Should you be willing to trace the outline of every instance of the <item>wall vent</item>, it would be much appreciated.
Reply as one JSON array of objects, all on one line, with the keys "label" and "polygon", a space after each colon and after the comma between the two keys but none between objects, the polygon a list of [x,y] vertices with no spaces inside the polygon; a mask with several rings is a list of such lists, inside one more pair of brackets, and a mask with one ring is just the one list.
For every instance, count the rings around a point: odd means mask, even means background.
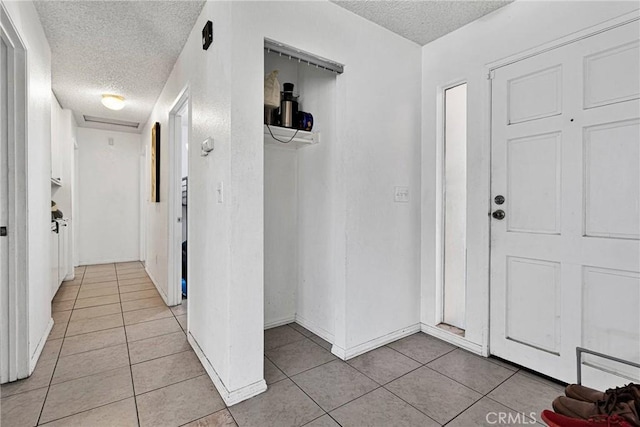
[{"label": "wall vent", "polygon": [[132,122],[114,119],[102,118],[87,115],[83,115],[84,121],[88,123],[97,123],[110,125],[126,127],[138,129],[141,123],[137,122]]}]

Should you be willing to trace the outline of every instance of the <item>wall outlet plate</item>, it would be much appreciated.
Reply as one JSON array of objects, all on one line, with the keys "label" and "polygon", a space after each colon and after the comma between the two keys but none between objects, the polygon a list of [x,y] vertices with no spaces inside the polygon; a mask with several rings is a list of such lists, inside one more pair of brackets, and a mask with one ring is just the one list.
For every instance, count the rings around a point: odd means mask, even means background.
[{"label": "wall outlet plate", "polygon": [[394,201],[398,203],[408,203],[409,201],[409,187],[401,186],[396,186],[394,190]]}]

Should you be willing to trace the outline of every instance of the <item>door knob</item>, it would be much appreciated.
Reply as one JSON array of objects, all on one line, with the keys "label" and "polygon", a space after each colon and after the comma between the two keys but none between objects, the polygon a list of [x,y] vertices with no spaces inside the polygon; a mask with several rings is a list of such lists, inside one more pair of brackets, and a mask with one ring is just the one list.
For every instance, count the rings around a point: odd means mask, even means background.
[{"label": "door knob", "polygon": [[493,212],[492,217],[498,220],[501,220],[505,218],[505,213],[504,211],[500,209],[501,210],[495,210],[497,211]]}]

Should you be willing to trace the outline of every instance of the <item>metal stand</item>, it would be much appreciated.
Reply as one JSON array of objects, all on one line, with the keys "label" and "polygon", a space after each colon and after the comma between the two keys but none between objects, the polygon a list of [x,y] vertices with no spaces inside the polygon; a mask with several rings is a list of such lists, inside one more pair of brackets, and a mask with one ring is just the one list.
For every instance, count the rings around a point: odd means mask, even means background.
[{"label": "metal stand", "polygon": [[577,369],[577,384],[581,384],[582,372],[581,373],[582,363],[582,357],[583,353],[589,354],[606,359],[631,366],[633,367],[640,368],[640,364],[615,357],[580,347],[576,347]]}]

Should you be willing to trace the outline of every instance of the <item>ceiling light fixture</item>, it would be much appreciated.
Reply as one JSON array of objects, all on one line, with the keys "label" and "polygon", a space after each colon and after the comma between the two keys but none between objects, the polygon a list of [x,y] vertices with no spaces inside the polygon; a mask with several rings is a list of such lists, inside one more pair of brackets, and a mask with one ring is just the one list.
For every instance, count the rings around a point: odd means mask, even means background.
[{"label": "ceiling light fixture", "polygon": [[121,96],[117,95],[107,94],[102,94],[102,104],[106,107],[112,110],[121,110],[124,106],[125,102],[125,98]]}]

